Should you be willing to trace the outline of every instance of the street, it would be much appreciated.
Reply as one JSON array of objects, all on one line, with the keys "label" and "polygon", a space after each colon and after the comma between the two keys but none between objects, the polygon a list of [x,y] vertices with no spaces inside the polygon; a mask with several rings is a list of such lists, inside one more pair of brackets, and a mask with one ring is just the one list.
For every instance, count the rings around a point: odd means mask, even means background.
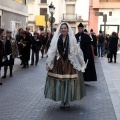
[{"label": "street", "polygon": [[[46,71],[45,66],[46,58],[40,59],[38,66],[30,66],[30,67],[26,69],[22,69],[19,64],[21,63],[18,59],[15,65],[14,71],[12,79],[11,77],[10,79],[9,74],[8,74],[7,78],[3,80],[3,86],[0,86],[0,120],[117,120],[115,109],[113,102],[113,98],[111,101],[111,94],[109,91],[109,86],[107,86],[105,73],[105,69],[103,69],[103,68],[105,64],[107,68],[110,66],[115,63],[109,64],[107,62],[107,58],[100,58],[96,57],[95,60],[97,74],[98,80],[97,82],[93,82],[85,83],[87,92],[87,96],[83,99],[80,101],[76,101],[72,103],[71,104],[71,108],[62,110],[59,108],[60,104],[60,102],[55,102],[44,98],[44,88],[46,76]],[[115,68],[118,64],[120,64],[120,60],[117,61]],[[120,59],[120,55],[118,55],[119,57]],[[102,65],[100,64],[103,63]]]}]

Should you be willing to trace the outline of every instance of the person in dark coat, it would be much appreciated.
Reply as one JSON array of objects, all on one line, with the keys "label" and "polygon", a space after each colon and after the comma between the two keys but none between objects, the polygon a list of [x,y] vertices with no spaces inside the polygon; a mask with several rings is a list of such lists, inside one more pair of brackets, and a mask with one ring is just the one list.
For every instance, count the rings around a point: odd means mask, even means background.
[{"label": "person in dark coat", "polygon": [[4,63],[4,76],[2,77],[3,79],[6,78],[8,66],[9,66],[10,72],[10,77],[14,76],[13,75],[12,70],[13,72],[14,59],[18,57],[18,48],[16,40],[14,38],[13,39],[11,35],[12,31],[11,30],[7,30],[6,33],[6,37],[4,43],[4,45],[5,53],[7,57]]},{"label": "person in dark coat", "polygon": [[91,41],[94,51],[94,55],[97,56],[97,38],[93,31],[93,29],[90,30],[90,35],[92,39],[92,41]]},{"label": "person in dark coat", "polygon": [[21,46],[20,42],[22,38],[23,29],[21,28],[19,28],[18,33],[16,35],[16,39],[18,47],[19,53],[19,57],[21,61],[21,65],[22,65],[22,61],[21,56],[22,52],[21,54],[22,48],[22,44]]},{"label": "person in dark coat", "polygon": [[113,62],[112,59],[114,55],[114,63],[116,63],[116,59],[117,49],[118,42],[118,38],[115,32],[113,32],[111,37],[110,38],[109,44],[109,48],[108,48],[111,54],[111,55],[109,63]]},{"label": "person in dark coat", "polygon": [[23,31],[23,38],[21,39],[22,51],[22,59],[23,67],[21,68],[26,68],[27,67],[28,69],[29,65],[30,55],[30,50],[31,42],[28,36],[27,37],[27,32],[25,31]]},{"label": "person in dark coat", "polygon": [[51,41],[53,36],[51,32],[48,32],[48,33],[46,37],[46,42],[47,40],[46,44],[47,50],[46,52],[47,52],[50,46]]},{"label": "person in dark coat", "polygon": [[34,65],[34,54],[36,58],[35,64],[37,65],[39,60],[39,51],[41,47],[41,42],[38,36],[38,33],[36,32],[34,32],[34,36],[32,38],[32,52],[31,61],[31,65]]},{"label": "person in dark coat", "polygon": [[103,35],[101,29],[99,32],[98,38],[97,36],[98,40],[98,57],[103,57],[103,46],[105,42],[105,39]]},{"label": "person in dark coat", "polygon": [[41,54],[42,54],[41,58],[43,58],[44,53],[46,45],[46,37],[44,32],[42,31],[40,35],[40,40],[42,45],[41,48]]},{"label": "person in dark coat", "polygon": [[[29,45],[31,51],[32,38],[32,35],[30,31],[30,28],[28,27],[26,27],[26,35],[28,40],[29,38]],[[29,60],[30,58],[30,50],[28,54],[29,56]],[[29,64],[28,65],[29,67]]]},{"label": "person in dark coat", "polygon": [[97,79],[95,67],[94,60],[91,47],[91,40],[90,36],[84,33],[83,31],[84,27],[82,23],[81,22],[78,26],[78,29],[79,31],[75,36],[79,45],[80,45],[81,50],[82,49],[84,57],[85,62],[88,63],[87,66],[87,67],[84,74],[84,81],[88,81],[86,82],[93,81],[97,81]]},{"label": "person in dark coat", "polygon": [[[0,28],[0,75],[1,75],[2,60],[5,55],[5,51],[4,51],[4,45],[2,40],[3,40],[4,29]],[[2,82],[0,77],[0,85],[2,85]],[[1,76],[0,76],[1,77]]]}]

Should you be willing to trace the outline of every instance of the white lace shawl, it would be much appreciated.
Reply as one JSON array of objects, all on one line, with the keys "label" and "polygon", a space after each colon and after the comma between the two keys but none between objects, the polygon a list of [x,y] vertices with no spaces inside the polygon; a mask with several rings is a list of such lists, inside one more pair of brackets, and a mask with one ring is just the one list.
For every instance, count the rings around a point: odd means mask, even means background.
[{"label": "white lace shawl", "polygon": [[[79,44],[77,44],[77,41],[69,24],[67,23],[66,23],[68,26],[69,44],[69,51],[68,58],[73,66],[76,70],[84,72],[84,71],[86,67],[86,65],[83,58],[83,53],[79,46]],[[57,48],[57,44],[59,37],[61,33],[60,32],[60,27],[62,23],[61,23],[57,29],[57,30],[54,35],[51,42],[50,47],[47,54],[48,54],[48,58],[46,62],[48,65],[49,69],[53,69],[55,56],[57,56],[57,60],[58,59],[60,58]]]}]

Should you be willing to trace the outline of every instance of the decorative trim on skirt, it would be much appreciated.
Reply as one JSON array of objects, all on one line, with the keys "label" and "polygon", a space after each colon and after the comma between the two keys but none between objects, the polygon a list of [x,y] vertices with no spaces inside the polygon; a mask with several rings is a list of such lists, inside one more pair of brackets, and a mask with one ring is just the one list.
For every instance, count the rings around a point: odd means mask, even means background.
[{"label": "decorative trim on skirt", "polygon": [[71,74],[73,75],[67,74],[63,75],[59,74],[55,74],[55,73],[48,72],[48,76],[49,76],[60,79],[66,79],[70,78],[73,79],[77,79],[78,75],[76,74]]}]

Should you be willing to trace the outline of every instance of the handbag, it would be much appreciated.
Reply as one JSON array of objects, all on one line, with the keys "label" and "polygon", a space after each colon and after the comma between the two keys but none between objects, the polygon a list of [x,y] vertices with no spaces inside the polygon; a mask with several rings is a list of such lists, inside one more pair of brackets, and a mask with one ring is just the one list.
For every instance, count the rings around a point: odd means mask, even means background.
[{"label": "handbag", "polygon": [[107,58],[111,58],[111,52],[109,50],[107,53]]}]

